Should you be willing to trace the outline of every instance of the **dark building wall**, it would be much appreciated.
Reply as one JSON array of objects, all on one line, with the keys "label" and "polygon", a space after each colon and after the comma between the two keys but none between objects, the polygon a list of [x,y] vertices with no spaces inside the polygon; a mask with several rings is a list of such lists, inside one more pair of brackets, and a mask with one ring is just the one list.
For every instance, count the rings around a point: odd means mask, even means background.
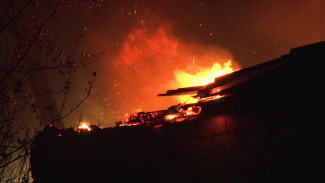
[{"label": "dark building wall", "polygon": [[325,155],[324,126],[325,108],[324,92],[325,74],[325,42],[291,50],[290,54],[282,57],[284,64],[237,85],[229,89],[231,96],[216,101],[201,103],[202,109],[202,115],[198,118],[190,118],[180,123],[165,124],[157,127],[140,126],[117,128],[110,128],[96,131],[79,133],[72,130],[61,130],[54,128],[47,128],[37,136],[32,153],[31,159],[34,182],[298,182],[302,181],[315,182],[325,181]]}]

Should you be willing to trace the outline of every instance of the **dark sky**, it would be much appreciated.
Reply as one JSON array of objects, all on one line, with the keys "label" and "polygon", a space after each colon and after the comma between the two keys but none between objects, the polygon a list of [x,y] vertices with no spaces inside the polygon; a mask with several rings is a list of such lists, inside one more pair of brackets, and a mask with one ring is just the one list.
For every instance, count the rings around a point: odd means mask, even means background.
[{"label": "dark sky", "polygon": [[[233,66],[237,68],[244,68],[280,57],[289,52],[291,48],[297,47],[325,40],[325,4],[323,0],[293,1],[282,1],[278,0],[268,1],[253,0],[249,1],[240,1],[236,0],[220,1],[209,0],[205,1],[189,0],[169,1],[165,0],[145,1],[114,1],[104,0],[101,6],[88,10],[77,8],[64,9],[52,24],[56,26],[61,25],[63,29],[58,37],[63,40],[61,44],[67,46],[81,31],[83,27],[87,28],[84,47],[92,53],[106,52],[98,62],[83,69],[74,76],[78,87],[82,87],[86,82],[89,73],[96,71],[99,75],[92,95],[79,110],[71,116],[70,121],[75,121],[82,112],[83,119],[96,124],[100,120],[104,127],[113,126],[116,121],[123,120],[125,113],[130,113],[142,110],[147,111],[166,108],[178,102],[172,98],[159,98],[155,95],[175,86],[167,84],[174,80],[174,70],[189,70],[188,65],[195,58],[198,67],[211,67],[214,62],[223,63],[230,59],[233,61]],[[80,98],[84,95],[80,92],[76,96]]]}]

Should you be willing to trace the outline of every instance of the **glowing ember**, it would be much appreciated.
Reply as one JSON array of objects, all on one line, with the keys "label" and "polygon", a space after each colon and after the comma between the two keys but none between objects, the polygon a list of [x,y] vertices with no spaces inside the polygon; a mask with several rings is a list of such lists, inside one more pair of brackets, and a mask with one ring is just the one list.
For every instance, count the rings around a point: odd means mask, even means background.
[{"label": "glowing ember", "polygon": [[173,120],[178,116],[175,114],[170,114],[172,115],[167,115],[165,116],[165,120],[169,121]]},{"label": "glowing ember", "polygon": [[87,125],[88,124],[84,122],[82,123],[78,126],[79,131],[80,130],[86,130],[91,131],[91,128]]},{"label": "glowing ember", "polygon": [[219,99],[223,97],[225,97],[225,95],[217,95],[213,96],[207,97],[201,100],[201,101],[205,101],[205,102],[213,100]]},{"label": "glowing ember", "polygon": [[134,126],[142,124],[138,122],[134,122],[136,123],[123,123],[118,126]]},{"label": "glowing ember", "polygon": [[180,112],[180,114],[181,112],[183,116],[194,116],[200,114],[201,110],[201,107],[199,106],[191,106],[193,107],[189,107],[185,110],[181,109]]},{"label": "glowing ember", "polygon": [[[223,67],[218,63],[217,62],[213,64],[211,68],[203,68],[199,67],[195,68],[197,72],[191,73],[189,73],[185,71],[177,70],[174,72],[175,76],[175,78],[178,84],[178,88],[184,87],[197,86],[205,85],[214,82],[214,79],[217,77],[233,72],[234,70],[231,66],[231,60],[229,60],[229,61],[223,64]],[[194,103],[198,102],[194,99],[188,97],[190,96],[181,96],[177,98],[179,102]]]},{"label": "glowing ember", "polygon": [[155,125],[154,127],[155,129],[160,128],[164,125],[160,124],[159,125]]}]

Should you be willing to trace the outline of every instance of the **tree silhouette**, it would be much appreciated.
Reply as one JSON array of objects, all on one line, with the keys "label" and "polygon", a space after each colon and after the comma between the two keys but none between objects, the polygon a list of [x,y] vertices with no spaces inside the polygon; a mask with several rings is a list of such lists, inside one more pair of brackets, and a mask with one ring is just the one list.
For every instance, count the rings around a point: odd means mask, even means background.
[{"label": "tree silhouette", "polygon": [[[30,146],[36,133],[46,125],[54,125],[60,127],[64,127],[63,119],[67,117],[79,107],[90,95],[96,79],[96,72],[88,73],[90,79],[85,90],[84,97],[70,108],[66,107],[66,103],[71,97],[72,76],[79,68],[97,61],[102,53],[91,54],[81,47],[87,28],[81,27],[81,33],[76,37],[71,48],[58,47],[56,43],[60,40],[53,37],[53,32],[60,31],[55,29],[51,25],[58,15],[63,9],[74,8],[88,9],[100,6],[102,0],[47,0],[43,1],[33,0],[17,1],[8,0],[1,3],[0,26],[0,129],[0,182],[31,182],[29,158],[30,150]],[[50,85],[55,86],[53,90]],[[60,97],[61,102],[57,102]],[[58,79],[52,80],[53,77]]]}]

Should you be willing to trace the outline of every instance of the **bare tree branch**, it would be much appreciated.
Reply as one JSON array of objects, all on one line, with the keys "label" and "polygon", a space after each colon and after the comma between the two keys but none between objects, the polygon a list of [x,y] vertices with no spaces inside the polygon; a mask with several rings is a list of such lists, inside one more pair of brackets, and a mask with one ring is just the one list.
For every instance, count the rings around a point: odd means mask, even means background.
[{"label": "bare tree branch", "polygon": [[33,0],[29,0],[17,13],[16,15],[15,15],[4,24],[0,27],[0,32],[1,32],[10,24],[19,16],[20,16],[25,9],[33,2]]},{"label": "bare tree branch", "polygon": [[76,105],[66,114],[56,119],[58,121],[63,119],[69,115],[79,107],[90,95],[94,84],[96,79],[96,75],[94,72],[94,77],[93,81],[90,82],[88,90],[86,96]]},{"label": "bare tree branch", "polygon": [[[68,78],[65,82],[64,89],[64,94],[62,102],[61,107],[58,114],[57,115],[56,119],[61,116],[65,105],[66,99],[67,96],[69,92],[65,90],[69,90],[70,89],[69,82],[70,84],[71,74],[71,68],[69,68],[68,74]],[[57,120],[55,121],[60,121],[61,119]]]},{"label": "bare tree branch", "polygon": [[55,16],[62,5],[64,1],[65,0],[60,1],[60,2],[56,8],[50,15],[46,20],[37,33],[32,41],[27,48],[27,49],[23,55],[18,61],[18,63],[13,66],[10,70],[11,71],[7,72],[5,76],[1,79],[0,83],[1,83],[14,72],[25,59],[32,49],[37,41],[39,37],[44,31],[44,30],[52,18]]},{"label": "bare tree branch", "polygon": [[[31,72],[36,71],[47,70],[54,69],[62,67],[67,67],[67,66],[66,62],[65,64],[61,64],[47,67],[43,67],[35,68],[27,70],[17,70],[17,72]],[[82,64],[74,65],[73,68],[82,67],[96,62],[96,60],[88,62]]]},{"label": "bare tree branch", "polygon": [[[43,80],[37,80],[38,78],[48,74],[47,71],[38,75],[34,71],[52,70],[57,70],[66,82],[67,88],[72,84],[72,76],[74,69],[94,63],[98,60],[98,54],[91,55],[82,51],[83,57],[79,59],[77,55],[80,44],[84,39],[85,28],[82,33],[68,50],[61,49],[71,54],[67,55],[60,54],[63,52],[52,51],[56,44],[52,40],[51,30],[49,30],[49,25],[57,15],[64,5],[71,5],[69,0],[45,0],[45,2],[40,3],[42,6],[34,8],[33,4],[34,0],[25,0],[18,5],[24,5],[8,17],[0,27],[0,33],[5,32],[8,37],[9,43],[5,52],[1,53],[5,62],[1,66],[2,73],[0,77],[0,109],[2,114],[0,118],[0,181],[9,182],[27,182],[31,180],[30,175],[30,148],[37,130],[44,125],[54,122],[58,123],[65,118],[78,109],[90,95],[96,79],[96,74],[94,71],[93,78],[88,83],[85,96],[69,108],[68,103],[71,94],[68,88],[65,89],[59,112],[56,107],[57,103],[50,103],[45,95],[54,93],[50,87],[46,87],[39,85],[40,81],[45,81],[47,78]],[[32,133],[29,128],[34,126],[35,119],[29,118],[36,117],[41,122]],[[19,28],[12,32],[8,32],[11,27]],[[32,55],[35,53],[37,60],[33,61]],[[19,26],[13,23],[19,20]],[[49,74],[55,75],[55,72],[49,72]],[[62,63],[59,58],[64,58]],[[22,132],[25,128],[27,133]],[[92,6],[94,1],[90,0]],[[39,47],[40,54],[37,55]],[[32,124],[28,123],[32,120]],[[52,110],[54,105],[55,110]]]},{"label": "bare tree branch", "polygon": [[[34,138],[31,139],[24,144],[18,147],[14,150],[7,154],[7,156],[9,156],[13,154],[23,148],[25,148],[25,145],[27,145],[31,143],[33,140],[34,142]],[[3,159],[0,159],[1,162]],[[0,167],[2,166],[1,164]]]},{"label": "bare tree branch", "polygon": [[25,154],[17,156],[17,157],[13,159],[2,165],[0,165],[0,168],[3,168],[16,161],[20,159],[25,157],[26,156],[30,154],[31,153],[25,153]]}]

